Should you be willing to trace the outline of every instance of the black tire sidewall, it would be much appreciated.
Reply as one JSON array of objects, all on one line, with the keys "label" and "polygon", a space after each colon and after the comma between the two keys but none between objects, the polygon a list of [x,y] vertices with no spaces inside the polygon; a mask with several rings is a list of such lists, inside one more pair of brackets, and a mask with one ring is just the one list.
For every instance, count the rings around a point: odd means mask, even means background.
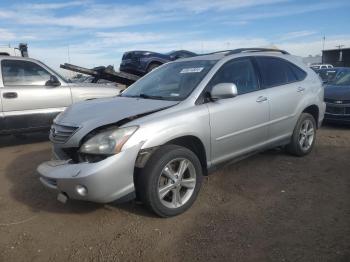
[{"label": "black tire sidewall", "polygon": [[[139,193],[141,200],[153,210],[157,214],[162,217],[168,217],[180,214],[186,211],[193,203],[197,197],[202,183],[202,167],[200,162],[196,155],[193,152],[186,148],[175,145],[165,145],[156,151],[151,157],[144,168],[142,170],[140,174],[138,186]],[[178,158],[185,158],[191,161],[196,171],[196,183],[193,194],[187,202],[183,206],[176,208],[169,208],[163,205],[158,196],[158,183],[160,175],[165,165],[169,163],[172,160]]]},{"label": "black tire sidewall", "polygon": [[151,63],[148,67],[147,69],[147,73],[151,72],[151,71],[160,66],[161,65],[156,63]]}]

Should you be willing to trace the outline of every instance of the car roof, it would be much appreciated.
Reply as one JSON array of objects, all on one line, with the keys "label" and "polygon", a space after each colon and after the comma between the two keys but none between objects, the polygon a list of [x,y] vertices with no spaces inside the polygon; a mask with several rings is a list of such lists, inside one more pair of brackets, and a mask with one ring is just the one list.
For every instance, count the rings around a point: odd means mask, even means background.
[{"label": "car roof", "polygon": [[[183,58],[175,61],[184,61],[205,60],[220,60],[226,58],[230,59],[231,58],[235,57],[252,56],[262,56],[266,55],[278,57],[289,57],[287,58],[295,57],[282,50],[265,49],[269,51],[249,51],[249,47],[247,52],[243,50],[241,53],[240,50],[242,49],[228,50],[220,51],[216,52],[207,54],[200,54],[196,56],[187,58]],[[253,47],[252,50],[254,50]],[[257,50],[259,50],[258,47]]]},{"label": "car roof", "polygon": [[24,61],[39,62],[39,63],[41,62],[37,60],[32,58],[26,57],[14,56],[0,55],[0,60],[20,60]]}]

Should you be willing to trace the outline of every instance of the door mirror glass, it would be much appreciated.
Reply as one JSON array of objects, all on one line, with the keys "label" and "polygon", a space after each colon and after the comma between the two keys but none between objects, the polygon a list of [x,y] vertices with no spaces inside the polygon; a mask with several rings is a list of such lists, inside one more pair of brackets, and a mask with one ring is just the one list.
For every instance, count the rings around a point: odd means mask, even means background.
[{"label": "door mirror glass", "polygon": [[45,83],[46,86],[57,87],[55,86],[60,86],[61,84],[57,77],[55,75],[51,75],[49,80]]},{"label": "door mirror glass", "polygon": [[232,98],[238,95],[238,93],[237,86],[233,83],[219,83],[213,87],[210,93],[210,95],[211,99],[215,100],[228,98]]}]

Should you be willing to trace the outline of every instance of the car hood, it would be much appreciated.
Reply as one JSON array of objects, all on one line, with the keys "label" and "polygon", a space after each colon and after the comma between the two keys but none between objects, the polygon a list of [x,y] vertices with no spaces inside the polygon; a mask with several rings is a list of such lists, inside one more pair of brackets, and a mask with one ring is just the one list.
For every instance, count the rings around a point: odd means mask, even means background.
[{"label": "car hood", "polygon": [[178,101],[171,101],[122,97],[115,97],[113,98],[109,98],[95,99],[74,104],[68,108],[55,119],[55,123],[70,126],[83,127],[89,131],[102,126],[115,123],[125,119],[137,117],[137,116],[147,114],[167,108],[178,103]]},{"label": "car hood", "polygon": [[342,86],[330,85],[326,85],[325,88],[324,97],[328,99],[341,100],[350,100],[350,86]]},{"label": "car hood", "polygon": [[111,85],[106,84],[90,83],[81,82],[79,83],[69,83],[69,86],[73,88],[75,87],[79,88],[77,87],[92,88],[111,88]]}]

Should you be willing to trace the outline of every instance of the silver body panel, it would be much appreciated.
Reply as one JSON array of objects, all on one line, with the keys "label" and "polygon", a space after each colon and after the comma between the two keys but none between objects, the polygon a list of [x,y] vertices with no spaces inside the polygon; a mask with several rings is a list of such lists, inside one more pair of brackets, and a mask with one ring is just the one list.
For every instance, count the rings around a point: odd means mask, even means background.
[{"label": "silver body panel", "polygon": [[[115,96],[120,93],[120,89],[114,87],[92,84],[80,83],[82,84],[67,83],[57,74],[52,70],[39,61],[30,58],[8,57],[0,57],[0,64],[3,60],[24,61],[33,63],[44,69],[52,75],[56,76],[60,82],[60,86],[45,86],[45,83],[32,83],[29,85],[5,85],[3,81],[3,73],[0,69],[0,85],[1,107],[1,116],[0,121],[2,122],[0,132],[9,132],[24,131],[32,129],[48,128],[52,123],[53,118],[59,113],[64,111],[68,107],[74,103],[90,99]],[[8,98],[5,95],[11,93],[16,95],[16,97]]]},{"label": "silver body panel", "polygon": [[[282,144],[291,137],[296,123],[303,110],[309,106],[316,105],[319,109],[319,126],[323,119],[325,108],[322,85],[316,74],[292,56],[268,52],[269,56],[281,57],[299,66],[307,73],[307,77],[302,81],[272,88],[264,89],[230,98],[201,104],[195,103],[210,80],[221,66],[228,61],[239,57],[267,55],[267,53],[247,53],[225,56],[218,54],[202,57],[195,57],[181,60],[212,59],[219,60],[188,97],[183,101],[179,102],[117,97],[79,103],[71,107],[57,117],[54,123],[80,127],[65,144],[53,143],[53,150],[55,157],[61,159],[70,159],[63,150],[74,147],[78,148],[86,135],[99,127],[111,124],[116,124],[123,119],[142,114],[146,115],[129,121],[121,126],[139,126],[138,130],[132,135],[122,148],[122,152],[97,163],[79,163],[75,164],[67,163],[60,167],[54,167],[48,168],[52,162],[46,162],[39,166],[38,170],[41,177],[53,179],[58,183],[56,190],[67,193],[70,198],[78,198],[71,191],[77,183],[84,183],[84,179],[90,176],[98,185],[96,189],[92,184],[93,190],[104,191],[86,197],[85,200],[100,202],[112,201],[126,195],[134,185],[132,179],[136,160],[140,150],[145,150],[163,145],[176,138],[187,136],[195,137],[200,140],[204,147],[207,161],[207,168],[251,152]],[[75,172],[80,173],[74,178],[68,177]]]}]

